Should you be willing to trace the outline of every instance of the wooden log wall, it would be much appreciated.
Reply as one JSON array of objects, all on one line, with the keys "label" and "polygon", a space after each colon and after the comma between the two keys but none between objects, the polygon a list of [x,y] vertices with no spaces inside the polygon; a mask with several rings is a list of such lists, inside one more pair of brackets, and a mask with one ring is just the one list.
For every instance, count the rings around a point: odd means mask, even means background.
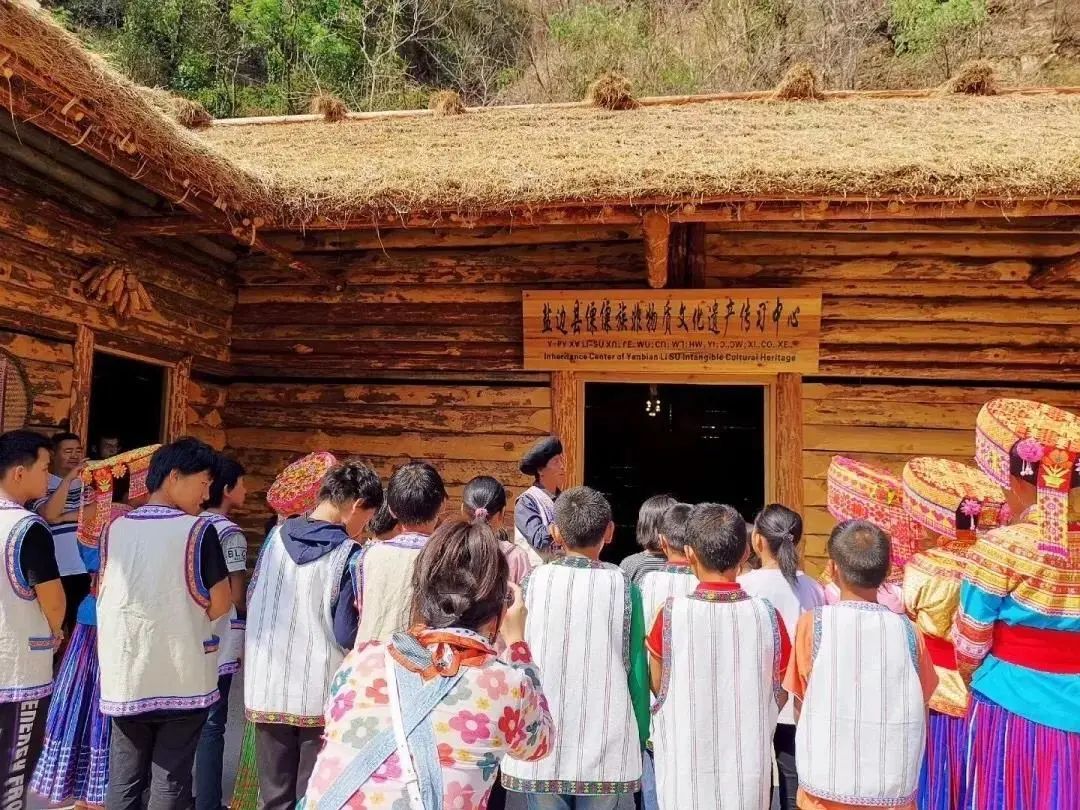
[{"label": "wooden log wall", "polygon": [[69,417],[73,379],[73,343],[4,329],[0,329],[0,350],[15,358],[25,377],[31,402],[30,412],[25,427],[48,434],[56,432]]}]

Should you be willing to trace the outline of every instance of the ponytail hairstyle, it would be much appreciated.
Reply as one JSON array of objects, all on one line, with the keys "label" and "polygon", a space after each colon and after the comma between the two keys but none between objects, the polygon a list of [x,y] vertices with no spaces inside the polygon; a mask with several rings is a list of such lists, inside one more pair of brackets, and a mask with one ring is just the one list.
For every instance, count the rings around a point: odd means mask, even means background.
[{"label": "ponytail hairstyle", "polygon": [[803,522],[799,514],[781,504],[769,504],[757,515],[753,528],[766,542],[773,556],[777,559],[780,571],[794,590],[797,586],[798,556],[797,547],[802,538]]},{"label": "ponytail hairstyle", "polygon": [[[508,499],[505,487],[494,477],[484,475],[475,477],[468,482],[463,493],[463,508],[465,519],[471,522],[488,522],[492,517],[506,509]],[[508,540],[509,538],[505,529],[500,528],[494,532],[499,540]]]},{"label": "ponytail hairstyle", "polygon": [[487,522],[452,519],[442,524],[427,541],[415,564],[412,579],[413,598],[412,619],[414,624],[421,624],[433,629],[456,627],[477,631],[490,621],[501,616],[509,590],[509,567],[495,534]]}]

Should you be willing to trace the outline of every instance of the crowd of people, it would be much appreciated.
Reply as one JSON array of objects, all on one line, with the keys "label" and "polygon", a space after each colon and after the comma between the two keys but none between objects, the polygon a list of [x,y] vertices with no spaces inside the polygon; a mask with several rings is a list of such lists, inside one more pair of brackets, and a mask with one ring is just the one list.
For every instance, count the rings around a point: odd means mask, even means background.
[{"label": "crowd of people", "polygon": [[566,489],[562,446],[555,436],[537,442],[520,465],[535,481],[511,506],[506,488],[490,475],[473,478],[455,504],[435,466],[418,460],[397,468],[385,484],[370,466],[323,452],[302,457],[278,475],[266,497],[274,513],[248,583],[245,534],[228,515],[246,500],[243,466],[192,437],[84,463],[77,436],[13,431],[0,436],[0,526],[8,574],[0,585],[0,780],[5,808],[20,808],[28,788],[50,802],[94,808],[220,808],[224,737],[232,679],[242,665],[246,732],[232,807],[419,810],[500,808],[517,792],[530,810],[613,810],[625,796],[648,810],[767,810],[775,797],[783,809],[894,808],[909,810],[1079,810],[1080,790],[1080,417],[1037,402],[1003,399],[984,405],[976,423],[976,468],[945,459],[913,458],[899,475],[839,456],[828,469],[829,558],[821,583],[801,569],[803,518],[782,504],[767,504],[749,525],[733,506],[650,497],[637,515],[638,552],[616,565],[601,560],[616,527],[605,495],[584,485]]}]

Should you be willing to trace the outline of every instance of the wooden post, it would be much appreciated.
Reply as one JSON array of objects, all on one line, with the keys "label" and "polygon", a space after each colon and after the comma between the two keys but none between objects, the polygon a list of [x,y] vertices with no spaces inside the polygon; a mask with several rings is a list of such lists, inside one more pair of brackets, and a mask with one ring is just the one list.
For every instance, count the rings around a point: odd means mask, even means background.
[{"label": "wooden post", "polygon": [[80,436],[84,443],[89,441],[87,434],[88,427],[94,347],[94,335],[92,330],[84,325],[78,325],[76,332],[73,354],[74,367],[69,416],[69,430]]},{"label": "wooden post", "polygon": [[777,377],[775,388],[775,415],[774,424],[775,466],[774,473],[776,484],[775,494],[778,502],[801,514],[803,507],[803,434],[802,393],[802,375],[781,372]]},{"label": "wooden post", "polygon": [[670,221],[664,213],[657,211],[649,211],[643,216],[642,223],[646,256],[648,285],[652,288],[659,289],[668,286],[669,261]]},{"label": "wooden post", "polygon": [[564,449],[564,459],[566,467],[566,488],[583,484],[583,403],[581,399],[581,385],[574,372],[566,371],[560,371],[551,373],[552,432],[560,438]]},{"label": "wooden post", "polygon": [[164,421],[165,425],[164,441],[171,442],[185,435],[187,423],[187,407],[188,393],[193,357],[187,356],[170,368],[168,397]]}]

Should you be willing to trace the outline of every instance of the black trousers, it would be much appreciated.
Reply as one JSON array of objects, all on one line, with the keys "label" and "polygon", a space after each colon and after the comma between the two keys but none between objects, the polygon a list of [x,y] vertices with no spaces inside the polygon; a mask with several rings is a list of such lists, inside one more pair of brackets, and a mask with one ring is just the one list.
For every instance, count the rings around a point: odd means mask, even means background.
[{"label": "black trousers", "polygon": [[61,584],[65,594],[66,605],[64,618],[62,627],[66,637],[70,637],[76,623],[77,611],[84,598],[89,594],[91,585],[91,575],[87,573],[61,576]]},{"label": "black trousers", "polygon": [[187,810],[193,807],[192,788],[192,773],[197,745],[207,717],[207,710],[183,713],[163,711],[113,718],[109,760],[110,769],[106,805],[111,810],[138,810],[142,807],[144,790],[149,786],[148,810]]},{"label": "black trousers", "polygon": [[256,760],[260,791],[260,810],[292,810],[298,801],[303,798],[321,746],[323,727],[303,727],[280,724],[255,723]]},{"label": "black trousers", "polygon": [[796,770],[795,745],[796,725],[778,724],[774,736],[774,747],[779,777],[779,810],[796,810],[796,800],[799,782]]},{"label": "black trousers", "polygon": [[42,749],[49,697],[39,699],[0,703],[0,808],[23,808],[27,786]]}]

